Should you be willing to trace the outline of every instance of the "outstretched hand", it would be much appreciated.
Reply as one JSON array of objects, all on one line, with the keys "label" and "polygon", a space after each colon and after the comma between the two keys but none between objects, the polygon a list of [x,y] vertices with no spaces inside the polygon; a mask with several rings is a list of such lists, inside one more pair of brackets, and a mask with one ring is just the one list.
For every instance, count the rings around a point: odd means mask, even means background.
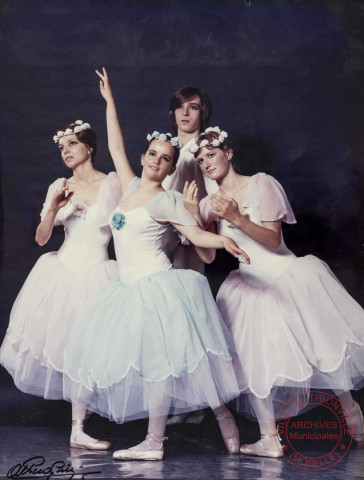
[{"label": "outstretched hand", "polygon": [[224,242],[224,246],[225,250],[237,258],[239,257],[239,260],[244,262],[248,264],[250,264],[250,259],[246,252],[239,247],[235,242],[235,241],[228,237],[225,237]]},{"label": "outstretched hand", "polygon": [[52,198],[51,207],[57,211],[66,205],[70,200],[73,195],[74,192],[69,192],[69,187],[66,179],[63,179],[62,184],[60,189],[56,191]]},{"label": "outstretched hand", "polygon": [[194,180],[189,184],[188,180],[185,182],[183,190],[183,200],[184,206],[189,213],[195,218],[200,216],[200,212],[198,200],[198,188],[196,183]]},{"label": "outstretched hand", "polygon": [[231,223],[235,223],[237,218],[240,214],[237,202],[233,199],[226,199],[215,194],[212,194],[210,200],[210,202],[213,209],[213,213],[217,214],[221,218],[225,219]]},{"label": "outstretched hand", "polygon": [[100,92],[106,102],[113,100],[113,96],[111,87],[109,82],[107,73],[105,68],[103,66],[102,71],[102,73],[97,70],[95,71],[98,76],[99,76],[100,80]]}]

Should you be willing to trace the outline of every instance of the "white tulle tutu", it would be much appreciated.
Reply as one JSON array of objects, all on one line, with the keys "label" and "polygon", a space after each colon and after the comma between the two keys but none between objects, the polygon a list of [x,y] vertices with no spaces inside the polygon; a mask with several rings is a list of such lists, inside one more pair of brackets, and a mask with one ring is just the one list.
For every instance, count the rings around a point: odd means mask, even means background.
[{"label": "white tulle tutu", "polygon": [[[217,297],[217,305],[226,324],[232,334],[238,355],[234,362],[241,395],[237,403],[237,410],[255,419],[254,398],[266,399],[272,402],[276,414],[283,404],[295,395],[308,395],[311,389],[342,391],[361,388],[364,384],[364,310],[347,292],[326,264],[312,255],[298,258],[287,248],[282,237],[280,248],[273,251],[258,243],[237,227],[216,217],[207,198],[201,202],[202,217],[206,226],[215,221],[219,232],[234,239],[239,246],[249,254],[251,261],[249,265],[241,263],[238,270],[231,272],[220,288]],[[270,176],[260,173],[250,178],[243,204],[245,216],[258,225],[263,227],[263,223],[281,220],[295,224],[295,218],[281,185]]]},{"label": "white tulle tutu", "polygon": [[[70,333],[87,301],[94,296],[99,289],[118,274],[116,261],[108,260],[107,246],[111,238],[111,229],[108,223],[108,216],[118,203],[121,197],[121,189],[116,173],[111,171],[101,182],[96,204],[89,206],[82,202],[74,204],[69,202],[57,212],[53,225],[63,225],[65,232],[65,240],[59,251],[45,254],[41,256],[27,278],[12,308],[9,325],[0,353],[0,361],[13,377],[16,386],[22,391],[50,399],[63,399],[63,353]],[[51,204],[53,196],[63,183],[63,179],[59,178],[49,188],[41,215],[43,219]]]}]

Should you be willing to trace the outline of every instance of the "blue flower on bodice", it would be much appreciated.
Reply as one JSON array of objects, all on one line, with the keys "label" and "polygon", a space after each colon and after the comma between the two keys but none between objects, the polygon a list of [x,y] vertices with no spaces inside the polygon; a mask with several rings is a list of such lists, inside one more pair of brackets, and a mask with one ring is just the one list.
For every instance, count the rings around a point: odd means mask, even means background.
[{"label": "blue flower on bodice", "polygon": [[120,213],[114,213],[113,218],[112,216],[111,222],[112,228],[121,229],[125,224],[126,223],[125,216],[123,213],[119,212]]}]

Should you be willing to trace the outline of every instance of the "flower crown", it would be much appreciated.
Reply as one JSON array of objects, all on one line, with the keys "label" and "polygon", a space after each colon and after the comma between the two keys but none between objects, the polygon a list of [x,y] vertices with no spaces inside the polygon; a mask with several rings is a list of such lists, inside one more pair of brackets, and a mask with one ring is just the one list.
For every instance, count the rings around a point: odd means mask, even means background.
[{"label": "flower crown", "polygon": [[91,129],[91,127],[89,123],[85,123],[81,120],[77,120],[73,123],[76,125],[72,128],[68,128],[64,131],[61,130],[57,132],[57,134],[53,137],[54,143],[58,143],[60,138],[66,135],[68,135],[78,133],[84,130]]},{"label": "flower crown", "polygon": [[164,134],[157,131],[154,131],[152,134],[148,134],[146,138],[149,143],[153,140],[157,140],[165,142],[169,142],[172,146],[180,150],[182,148],[183,144],[179,141],[177,137],[171,137],[173,136],[169,133]]},{"label": "flower crown", "polygon": [[[201,148],[208,146],[217,147],[225,141],[228,136],[226,132],[221,130],[218,126],[214,126],[216,127],[209,127],[197,137],[196,137],[194,141],[189,148],[189,152],[193,154],[194,154]],[[207,139],[203,139],[198,145],[197,141],[200,137],[204,135],[209,132],[214,132],[218,134],[218,138],[213,139],[211,142]]]}]

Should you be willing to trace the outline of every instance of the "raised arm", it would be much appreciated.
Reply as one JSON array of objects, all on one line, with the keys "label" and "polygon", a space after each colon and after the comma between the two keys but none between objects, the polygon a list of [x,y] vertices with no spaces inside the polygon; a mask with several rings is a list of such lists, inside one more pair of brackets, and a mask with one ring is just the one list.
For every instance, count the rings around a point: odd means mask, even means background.
[{"label": "raised arm", "polygon": [[123,135],[118,119],[116,107],[106,70],[103,66],[102,73],[96,70],[96,74],[100,77],[100,91],[107,104],[106,109],[106,115],[109,150],[115,166],[123,192],[125,192],[128,185],[135,175],[131,167],[126,154]]},{"label": "raised arm", "polygon": [[36,231],[35,240],[41,247],[46,244],[51,236],[54,224],[54,221],[59,210],[69,202],[74,192],[68,192],[68,186],[65,178],[60,189],[56,191],[52,198],[50,206],[46,214],[38,226]]},{"label": "raised arm", "polygon": [[263,222],[263,226],[259,226],[240,213],[237,202],[233,199],[225,199],[215,194],[211,195],[211,204],[213,208],[213,212],[217,214],[221,218],[225,219],[247,234],[254,240],[266,247],[273,250],[277,249],[281,243],[281,221]]}]

